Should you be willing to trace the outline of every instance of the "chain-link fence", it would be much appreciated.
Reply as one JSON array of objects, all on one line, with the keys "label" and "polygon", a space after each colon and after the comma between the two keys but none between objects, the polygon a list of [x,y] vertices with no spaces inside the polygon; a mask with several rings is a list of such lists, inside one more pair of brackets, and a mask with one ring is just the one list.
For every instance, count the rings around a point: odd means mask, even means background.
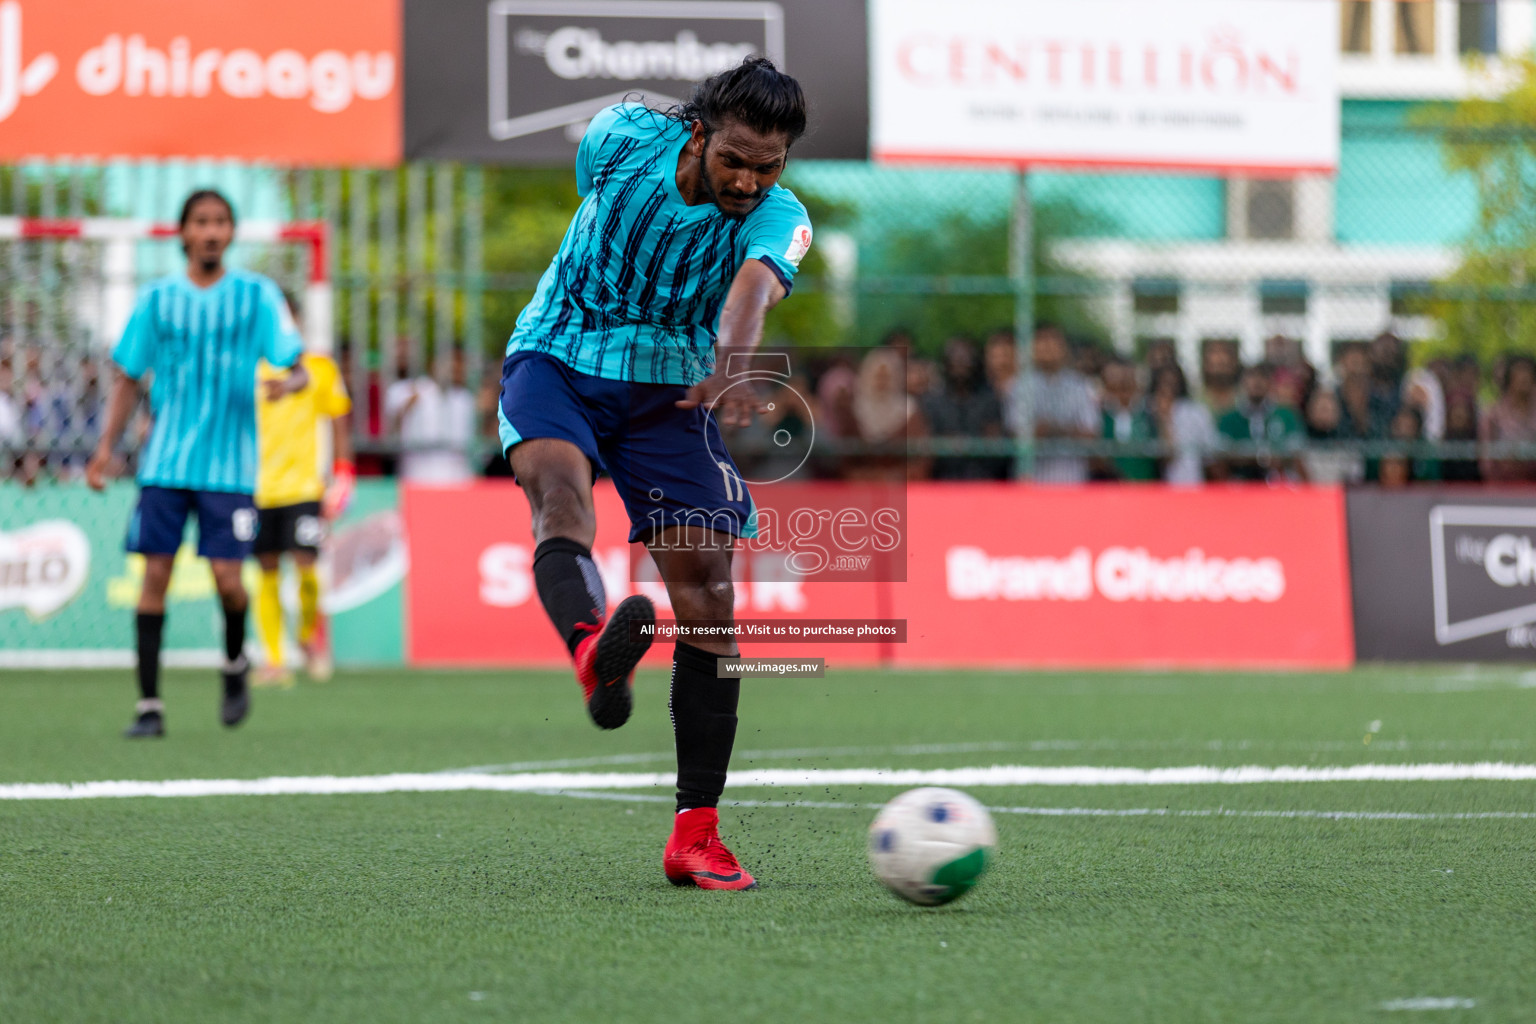
[{"label": "chain-link fence", "polygon": [[[1536,253],[1536,194],[1530,174],[1536,135],[1477,110],[1379,102],[1345,104],[1339,173],[1283,179],[1119,174],[966,172],[802,165],[792,183],[824,215],[821,307],[775,325],[790,339],[895,346],[907,354],[912,472],[959,479],[1017,475],[1008,453],[1025,454],[1024,467],[1040,480],[1244,480],[1408,483],[1417,480],[1536,481],[1536,319],[1526,268]],[[835,384],[858,393],[856,373]],[[1020,320],[1032,324],[1021,340],[1011,329]]]},{"label": "chain-link fence", "polygon": [[[1536,145],[1523,129],[1462,123],[1456,113],[1392,102],[1345,103],[1339,173],[1290,179],[885,168],[834,162],[793,162],[784,182],[807,204],[818,232],[791,299],[770,314],[766,340],[796,352],[796,386],[811,397],[826,458],[807,462],[807,474],[836,474],[861,450],[889,469],[892,446],[905,447],[904,475],[1004,479],[1025,469],[1040,479],[1536,480],[1536,364],[1536,290],[1524,277],[1536,243],[1530,168]],[[393,170],[284,171],[227,165],[71,164],[0,168],[0,216],[54,220],[131,216],[169,222],[192,187],[214,182],[229,191],[242,220],[328,222],[327,277],[334,286],[334,349],[358,406],[353,431],[371,469],[388,472],[401,449],[450,443],[463,451],[468,472],[492,463],[499,352],[578,204],[572,172],[419,165]],[[25,481],[77,471],[98,430],[114,316],[114,273],[140,283],[181,265],[174,239],[135,241],[126,269],[99,240],[12,234],[0,241],[0,471]],[[311,257],[302,246],[248,243],[231,258],[270,275],[300,297]],[[456,420],[434,437],[414,436],[401,412],[405,394],[435,387]]]}]

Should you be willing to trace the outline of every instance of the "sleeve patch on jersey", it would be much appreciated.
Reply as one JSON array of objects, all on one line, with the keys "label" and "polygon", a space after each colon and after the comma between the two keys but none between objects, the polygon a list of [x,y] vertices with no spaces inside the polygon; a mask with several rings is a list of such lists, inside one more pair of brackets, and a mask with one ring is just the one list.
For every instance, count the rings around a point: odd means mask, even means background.
[{"label": "sleeve patch on jersey", "polygon": [[795,229],[792,240],[783,257],[797,269],[802,260],[809,250],[812,239],[812,228],[808,225],[802,224]]}]

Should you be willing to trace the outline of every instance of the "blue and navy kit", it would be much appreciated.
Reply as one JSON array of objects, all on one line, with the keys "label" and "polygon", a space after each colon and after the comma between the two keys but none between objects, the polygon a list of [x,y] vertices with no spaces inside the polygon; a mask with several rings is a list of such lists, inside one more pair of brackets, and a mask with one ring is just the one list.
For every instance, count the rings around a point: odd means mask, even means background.
[{"label": "blue and navy kit", "polygon": [[277,367],[290,367],[302,354],[302,341],[276,283],[260,275],[228,269],[214,285],[201,289],[182,274],[161,279],[144,288],[111,358],[134,380],[153,373],[150,400],[155,422],[139,461],[140,500],[129,530],[127,549],[147,554],[175,553],[189,513],[198,516],[200,553],[211,558],[244,558],[256,531],[252,494],[257,470],[256,413],[258,363],[262,358]]},{"label": "blue and navy kit", "polygon": [[277,285],[266,277],[238,270],[229,270],[209,288],[198,288],[184,274],[161,279],[145,287],[111,358],[134,380],[153,372],[150,400],[155,419],[151,436],[140,457],[139,484],[196,490],[253,493],[257,466],[256,418],[257,364],[263,358],[276,367],[290,367],[302,354],[302,342]]},{"label": "blue and navy kit", "polygon": [[581,373],[616,380],[692,385],[712,373],[718,320],[729,288],[743,263],[758,258],[773,270],[788,291],[811,239],[810,220],[802,204],[786,189],[775,185],[746,219],[728,219],[712,202],[689,206],[677,190],[676,173],[680,153],[689,136],[689,127],[634,103],[603,110],[591,123],[577,151],[577,185],[583,201],[532,301],[520,315],[506,352],[533,351],[551,355]]},{"label": "blue and navy kit", "polygon": [[609,107],[591,122],[577,154],[577,182],[583,201],[533,300],[520,314],[504,360],[499,422],[504,451],[525,440],[551,438],[569,441],[613,478],[631,520],[630,541],[643,540],[659,527],[689,523],[748,537],[755,532],[754,505],[708,411],[675,408],[689,387],[713,373],[719,317],[728,291],[743,264],[757,258],[771,269],[788,292],[812,238],[809,217],[791,192],[775,185],[746,218],[729,219],[712,203],[688,206],[676,187],[676,171],[690,128],[638,104]]}]

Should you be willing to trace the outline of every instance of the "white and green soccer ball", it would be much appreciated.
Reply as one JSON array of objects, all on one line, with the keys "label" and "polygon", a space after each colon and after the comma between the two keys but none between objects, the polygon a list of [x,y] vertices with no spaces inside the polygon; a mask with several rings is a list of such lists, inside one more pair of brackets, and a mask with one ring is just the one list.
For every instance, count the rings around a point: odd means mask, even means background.
[{"label": "white and green soccer ball", "polygon": [[970,890],[989,866],[996,847],[996,829],[988,812],[979,802],[963,792],[947,788],[927,787],[907,791],[887,803],[878,813],[869,831],[869,856],[874,873],[881,882],[900,897],[916,904],[930,906],[951,902]]}]

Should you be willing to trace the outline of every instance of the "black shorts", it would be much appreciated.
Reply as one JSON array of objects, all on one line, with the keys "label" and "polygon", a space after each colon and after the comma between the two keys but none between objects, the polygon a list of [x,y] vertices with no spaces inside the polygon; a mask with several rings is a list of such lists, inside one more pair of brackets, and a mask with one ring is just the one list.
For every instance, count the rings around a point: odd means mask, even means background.
[{"label": "black shorts", "polygon": [[316,554],[327,530],[318,500],[277,507],[257,509],[258,526],[252,552],[257,555],[298,551]]},{"label": "black shorts", "polygon": [[643,540],[656,528],[699,522],[717,531],[748,538],[757,536],[756,507],[708,409],[678,410],[675,403],[688,392],[683,385],[641,383],[595,377],[578,372],[552,356],[532,351],[515,351],[504,360],[498,431],[504,452],[524,440],[555,438],[575,444],[593,465],[608,471],[631,519],[630,542]]},{"label": "black shorts", "polygon": [[250,553],[258,519],[250,494],[191,490],[148,485],[141,488],[139,499],[131,520],[125,547],[128,551],[143,554],[174,555],[181,545],[187,519],[194,513],[198,522],[198,553],[205,558],[240,561]]}]

